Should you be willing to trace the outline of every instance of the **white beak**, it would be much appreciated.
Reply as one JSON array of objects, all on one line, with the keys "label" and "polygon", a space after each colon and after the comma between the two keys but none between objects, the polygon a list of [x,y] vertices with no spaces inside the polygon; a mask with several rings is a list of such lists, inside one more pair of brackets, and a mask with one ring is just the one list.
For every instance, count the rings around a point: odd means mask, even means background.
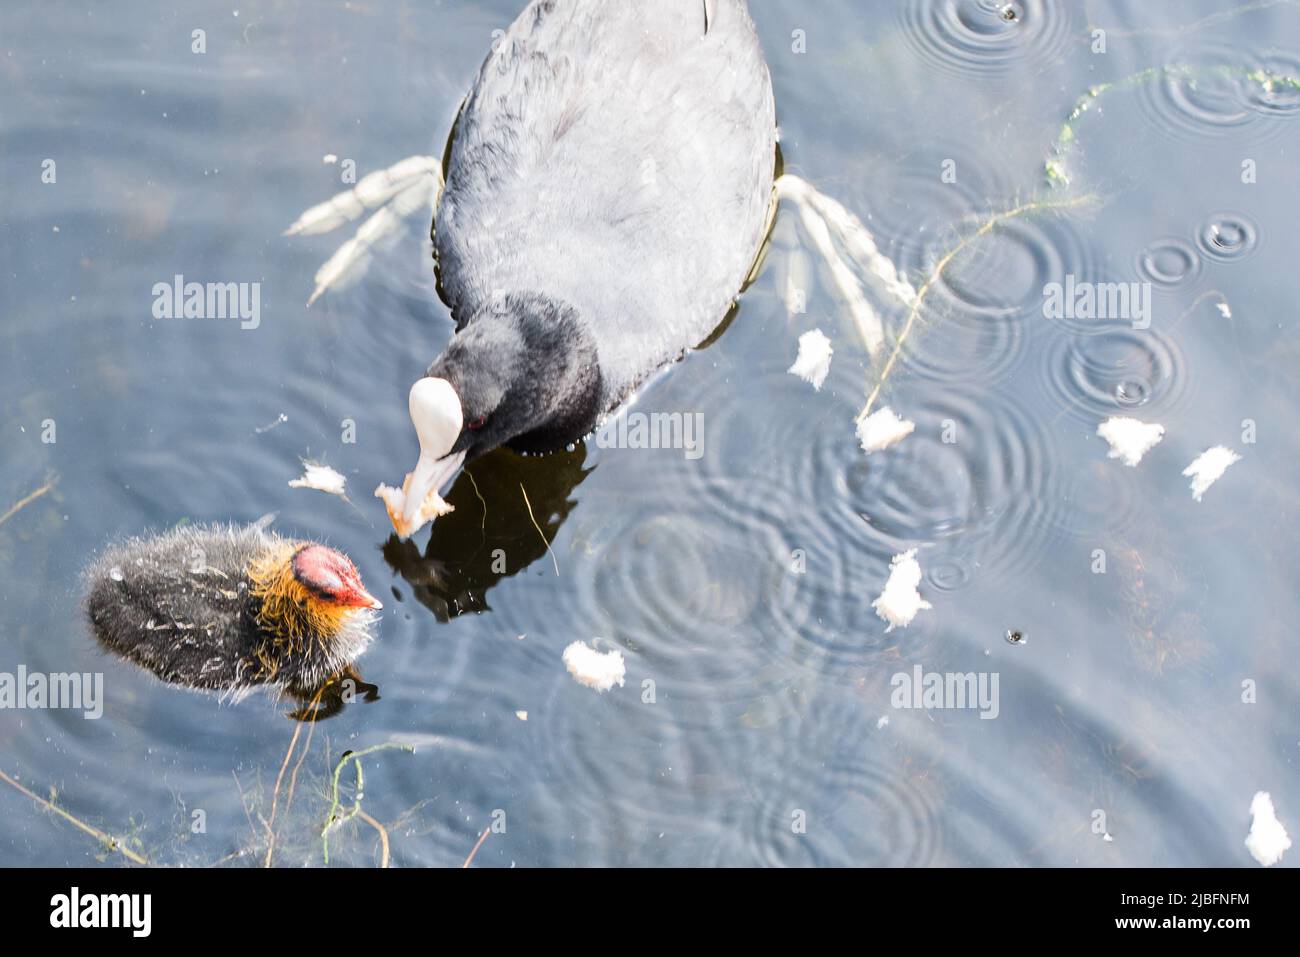
[{"label": "white beak", "polygon": [[455,475],[465,458],[465,452],[449,454],[461,432],[463,423],[463,413],[460,400],[451,384],[446,379],[426,377],[418,380],[410,390],[408,408],[420,445],[420,456],[411,476],[402,515],[408,523],[413,523],[423,503],[430,493],[439,495]]},{"label": "white beak", "polygon": [[382,484],[375,489],[376,496],[384,500],[390,519],[399,535],[408,537],[434,518],[452,511],[452,507],[441,499],[440,492],[454,477],[464,460],[465,452],[450,453],[462,429],[463,413],[459,398],[450,383],[443,379],[427,377],[419,380],[411,388],[408,407],[421,447],[419,459],[399,490]]}]

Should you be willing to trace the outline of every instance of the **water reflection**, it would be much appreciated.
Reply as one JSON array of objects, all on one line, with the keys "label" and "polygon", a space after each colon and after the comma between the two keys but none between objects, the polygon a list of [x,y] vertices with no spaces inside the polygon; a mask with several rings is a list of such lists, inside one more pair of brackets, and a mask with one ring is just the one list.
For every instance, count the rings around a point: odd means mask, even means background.
[{"label": "water reflection", "polygon": [[548,554],[549,544],[577,502],[572,492],[592,470],[583,468],[587,447],[581,443],[571,451],[525,456],[501,447],[474,461],[461,472],[446,499],[455,510],[437,520],[422,553],[415,538],[403,540],[393,533],[381,548],[386,562],[412,587],[414,596],[444,623],[464,613],[490,610],[487,593],[502,580],[520,573]]}]

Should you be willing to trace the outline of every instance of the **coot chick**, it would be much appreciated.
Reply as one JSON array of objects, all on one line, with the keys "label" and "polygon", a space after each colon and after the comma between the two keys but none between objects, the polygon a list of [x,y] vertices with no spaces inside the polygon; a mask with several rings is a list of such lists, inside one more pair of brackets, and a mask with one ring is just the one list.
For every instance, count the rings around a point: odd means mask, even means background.
[{"label": "coot chick", "polygon": [[181,528],[152,538],[135,538],[107,550],[86,573],[88,615],[97,639],[107,649],[147,669],[169,683],[239,696],[258,686],[274,687],[304,699],[344,672],[371,641],[370,626],[381,603],[366,591],[352,562],[342,553],[317,543],[284,538],[255,524],[244,527],[213,525]]},{"label": "coot chick", "polygon": [[412,389],[409,408],[421,442],[421,458],[401,490],[380,488],[395,526],[404,535],[447,509],[437,495],[465,461],[503,444],[526,453],[552,451],[583,438],[648,376],[704,340],[722,321],[749,275],[764,238],[772,206],[777,127],[769,72],[744,0],[664,0],[651,4],[597,0],[534,0],[493,46],[459,112],[432,234],[442,293],[457,323],[455,336]]}]

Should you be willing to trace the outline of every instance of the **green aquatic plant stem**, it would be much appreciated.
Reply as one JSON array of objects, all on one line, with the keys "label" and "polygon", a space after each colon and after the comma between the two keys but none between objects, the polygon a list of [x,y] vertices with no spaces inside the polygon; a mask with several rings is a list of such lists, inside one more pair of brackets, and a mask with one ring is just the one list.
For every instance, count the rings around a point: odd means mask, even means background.
[{"label": "green aquatic plant stem", "polygon": [[1187,64],[1174,64],[1144,69],[1121,79],[1092,86],[1078,98],[1063,125],[1049,156],[1043,164],[1049,186],[1055,188],[1069,185],[1067,164],[1077,140],[1076,124],[1102,97],[1113,92],[1140,87],[1157,80],[1169,77],[1187,77],[1193,80],[1212,77],[1227,78],[1242,78],[1258,84],[1267,92],[1282,87],[1300,90],[1300,77],[1259,69],[1249,70],[1245,67],[1222,66],[1204,69],[1199,69]]},{"label": "green aquatic plant stem", "polygon": [[0,769],[0,779],[7,783],[42,807],[58,815],[79,829],[97,839],[107,849],[121,854],[133,862],[145,866],[149,866],[149,861],[143,856],[127,847],[122,840],[81,820],[62,808],[58,807],[53,801],[43,798],[21,784]]},{"label": "green aquatic plant stem", "polygon": [[889,377],[901,353],[931,289],[954,258],[970,245],[1003,223],[1026,214],[1047,210],[1062,210],[1095,203],[1097,197],[1086,195],[1058,201],[1048,200],[1036,200],[993,215],[982,222],[976,230],[963,238],[940,258],[924,282],[918,289],[898,339],[875,384],[868,395],[865,405],[854,421],[859,423],[869,415],[878,396]]},{"label": "green aquatic plant stem", "polygon": [[1172,67],[1151,67],[1116,81],[1094,85],[1077,99],[1062,128],[1053,147],[1053,151],[1044,164],[1049,184],[1054,187],[1068,185],[1069,179],[1065,171],[1065,163],[1076,138],[1075,123],[1105,95],[1114,91],[1138,87],[1166,74]]},{"label": "green aquatic plant stem", "polygon": [[[329,850],[328,843],[330,831],[356,816],[365,816],[361,808],[364,780],[360,758],[382,750],[398,749],[412,753],[416,749],[412,746],[393,742],[384,742],[361,750],[347,753],[336,763],[332,778],[331,804],[321,834],[324,864],[329,865]],[[353,763],[356,771],[356,785],[353,806],[343,814],[339,814],[341,803],[339,790],[342,771],[349,762]]]}]

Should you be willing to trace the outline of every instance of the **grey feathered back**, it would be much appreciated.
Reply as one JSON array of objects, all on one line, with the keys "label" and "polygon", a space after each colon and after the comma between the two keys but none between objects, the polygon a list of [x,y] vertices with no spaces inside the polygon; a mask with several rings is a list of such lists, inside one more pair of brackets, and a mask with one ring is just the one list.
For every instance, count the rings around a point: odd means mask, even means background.
[{"label": "grey feathered back", "polygon": [[435,242],[444,293],[460,323],[505,292],[536,291],[576,306],[597,342],[607,407],[622,398],[651,372],[706,338],[723,318],[747,276],[761,242],[771,199],[776,133],[770,76],[744,0],[718,0],[706,6],[701,0],[534,0],[498,40],[463,107],[435,220]]}]

